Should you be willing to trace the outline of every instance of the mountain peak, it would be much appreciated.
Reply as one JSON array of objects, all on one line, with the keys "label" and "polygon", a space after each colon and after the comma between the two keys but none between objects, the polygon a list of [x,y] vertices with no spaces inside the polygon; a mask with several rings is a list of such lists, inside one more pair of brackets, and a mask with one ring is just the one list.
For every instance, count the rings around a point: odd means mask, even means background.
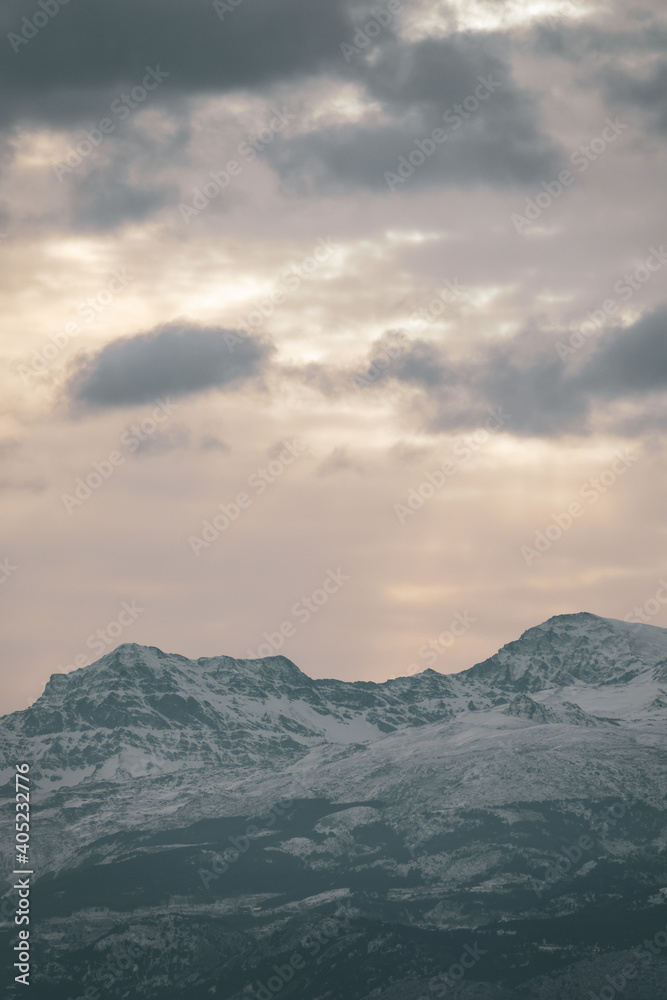
[{"label": "mountain peak", "polygon": [[[596,727],[600,720],[569,701],[561,701],[560,689],[585,685],[592,689],[617,685],[624,700],[623,685],[636,679],[654,681],[653,699],[660,693],[658,684],[667,680],[667,630],[647,625],[628,623],[583,612],[555,616],[528,630],[488,659],[463,672],[446,675],[432,670],[383,682],[311,679],[284,655],[252,660],[224,656],[191,658],[134,643],[124,643],[89,666],[51,677],[41,697],[31,707],[3,719],[4,738],[0,738],[0,771],[16,757],[16,744],[33,743],[32,759],[50,778],[75,784],[83,780],[153,773],[185,767],[272,766],[299,758],[317,746],[358,747],[382,736],[489,711],[512,702],[506,713],[532,722],[557,720],[570,725]],[[589,690],[586,705],[596,705],[600,696]],[[552,692],[544,699],[527,697],[539,691]]]},{"label": "mountain peak", "polygon": [[595,621],[603,622],[611,620],[587,611],[575,612],[557,614],[552,616],[536,627],[541,628],[551,624],[560,622],[564,623],[579,624],[591,623]]},{"label": "mountain peak", "polygon": [[642,674],[649,673],[665,660],[667,649],[667,630],[647,625],[606,618],[587,612],[554,615],[544,622],[525,631],[518,640],[510,642],[488,659],[464,672],[472,678],[482,680],[503,690],[526,692],[581,683],[594,684],[614,684],[625,683]]}]

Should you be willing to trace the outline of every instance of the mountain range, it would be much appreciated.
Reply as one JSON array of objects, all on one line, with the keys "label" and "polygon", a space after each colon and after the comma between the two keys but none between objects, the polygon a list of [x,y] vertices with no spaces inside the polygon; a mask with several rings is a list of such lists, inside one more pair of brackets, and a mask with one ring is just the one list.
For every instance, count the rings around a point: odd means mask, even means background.
[{"label": "mountain range", "polygon": [[[0,719],[0,804],[4,830],[13,822],[15,763],[30,763],[36,936],[33,997],[74,998],[87,989],[109,997],[260,999],[293,994],[308,1000],[402,1000],[451,995],[466,1000],[541,1000],[622,996],[631,1000],[667,997],[667,925],[665,851],[667,836],[667,629],[581,614],[555,616],[466,671],[445,675],[432,670],[379,683],[310,678],[284,656],[244,661],[224,656],[194,659],[126,643],[88,667],[52,677],[33,706]],[[15,932],[8,922],[0,925],[3,961]],[[2,840],[3,869],[12,872],[12,841]]]}]

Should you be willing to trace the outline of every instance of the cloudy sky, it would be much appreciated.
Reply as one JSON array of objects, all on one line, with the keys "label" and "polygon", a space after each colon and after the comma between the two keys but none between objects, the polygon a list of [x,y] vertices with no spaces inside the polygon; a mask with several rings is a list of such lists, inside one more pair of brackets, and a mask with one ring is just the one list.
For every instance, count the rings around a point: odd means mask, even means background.
[{"label": "cloudy sky", "polygon": [[5,0],[2,8],[0,218],[3,409],[0,428],[2,526],[3,710],[23,707],[39,695],[48,676],[92,661],[121,642],[138,642],[193,656],[286,654],[311,676],[377,681],[431,667],[447,672],[469,666],[552,614],[584,610],[667,626],[667,613],[655,597],[666,574],[664,517],[667,360],[667,234],[664,187],[667,164],[667,17],[660,4],[555,0],[405,0],[381,6],[337,0],[34,0]]}]

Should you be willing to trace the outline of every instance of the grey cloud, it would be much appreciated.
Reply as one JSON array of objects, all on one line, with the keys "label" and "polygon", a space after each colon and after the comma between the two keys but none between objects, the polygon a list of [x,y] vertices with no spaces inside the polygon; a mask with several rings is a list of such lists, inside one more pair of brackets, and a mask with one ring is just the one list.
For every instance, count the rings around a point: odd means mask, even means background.
[{"label": "grey cloud", "polygon": [[[655,395],[667,389],[667,306],[643,317],[629,328],[612,330],[601,336],[599,346],[580,363],[564,364],[556,350],[557,340],[567,344],[567,338],[527,331],[506,342],[491,345],[471,363],[457,364],[448,369],[449,382],[455,381],[456,391],[452,393],[445,377],[434,390],[428,381],[422,380],[432,406],[428,419],[431,430],[474,424],[485,407],[501,405],[513,415],[506,428],[512,433],[550,437],[569,433],[585,435],[591,432],[594,418],[613,402],[630,401],[639,406],[642,413],[630,419],[607,412],[606,419],[610,426],[639,432],[663,426],[665,400],[660,401]],[[399,369],[395,378],[407,380],[407,376]],[[404,360],[404,366],[409,364],[411,351]]]},{"label": "grey cloud", "polygon": [[148,180],[144,182],[130,180],[129,164],[118,165],[114,163],[102,169],[93,169],[74,185],[71,205],[72,221],[78,230],[108,231],[129,222],[140,222],[165,206],[178,202],[179,190],[176,185]]},{"label": "grey cloud", "polygon": [[[512,413],[511,430],[515,433],[550,437],[566,433],[587,433],[590,412],[590,394],[581,375],[573,375],[557,354],[553,337],[541,337],[539,333],[527,331],[506,342],[491,346],[485,358],[471,369],[469,385],[473,395],[488,405],[502,405]],[[442,406],[441,417],[446,411],[446,406]]]},{"label": "grey cloud", "polygon": [[576,82],[586,89],[593,88],[601,91],[611,110],[631,112],[636,109],[646,114],[662,134],[667,133],[667,60],[664,55],[667,44],[667,27],[659,13],[647,9],[641,11],[618,5],[616,11],[605,9],[601,18],[591,17],[582,22],[565,16],[551,25],[541,23],[534,32],[534,47],[538,55],[557,56],[576,66]]},{"label": "grey cloud", "polygon": [[[603,422],[609,429],[633,435],[664,429],[667,423],[667,306],[646,315],[630,327],[596,334],[600,341],[590,353],[571,350],[564,363],[558,349],[559,343],[567,346],[569,334],[544,333],[530,328],[506,341],[488,343],[468,359],[451,359],[443,345],[413,338],[360,392],[382,392],[396,383],[418,391],[410,396],[409,407],[417,413],[423,427],[431,433],[476,428],[496,406],[512,414],[504,429],[511,434],[523,436],[557,437],[565,434],[588,435]],[[330,395],[353,391],[347,372],[318,370],[314,379],[312,371],[303,371],[303,378],[313,386],[325,388]],[[628,402],[635,405],[632,413],[610,410],[612,403]],[[388,340],[384,337],[368,352],[371,360]],[[357,372],[362,375],[365,367],[361,363]]]},{"label": "grey cloud", "polygon": [[[459,373],[456,366],[451,366],[446,360],[437,345],[430,342],[418,341],[413,342],[408,352],[396,361],[395,377],[403,381],[422,385],[428,387],[452,385],[456,382]],[[377,345],[378,351],[382,351],[385,341],[379,341]]]},{"label": "grey cloud", "polygon": [[600,396],[611,397],[618,395],[643,395],[667,390],[667,308],[661,308],[643,317],[627,330],[619,330],[607,335],[584,375],[591,388]]},{"label": "grey cloud", "polygon": [[180,114],[172,110],[169,116],[161,115],[157,127],[136,116],[122,122],[87,156],[81,157],[75,150],[84,137],[79,131],[68,141],[63,137],[61,149],[52,162],[52,168],[62,185],[63,212],[68,212],[68,225],[75,230],[109,231],[128,222],[141,222],[166,205],[176,205],[179,200],[179,186],[174,181],[178,169],[188,162],[187,150],[192,127]]},{"label": "grey cloud", "polygon": [[149,402],[164,396],[179,397],[210,389],[235,388],[243,381],[263,373],[274,349],[266,340],[219,328],[203,327],[187,323],[172,323],[132,337],[113,340],[96,354],[79,359],[67,385],[68,397],[74,406],[97,408],[129,406]]},{"label": "grey cloud", "polygon": [[[110,100],[140,85],[149,65],[169,75],[150,95],[151,106],[167,105],[186,114],[188,97],[239,90],[265,90],[315,75],[358,81],[370,101],[381,102],[387,122],[321,129],[274,144],[267,156],[296,189],[328,187],[349,183],[386,190],[383,172],[396,169],[398,158],[411,152],[415,140],[443,125],[442,116],[452,105],[472,96],[481,76],[497,78],[500,86],[458,133],[452,128],[447,140],[413,177],[411,186],[454,183],[529,183],[555,170],[559,152],[540,125],[537,100],[512,80],[509,36],[462,33],[445,38],[413,42],[395,37],[390,24],[372,46],[373,59],[360,56],[347,65],[339,46],[350,41],[371,7],[340,0],[244,0],[220,21],[209,0],[195,0],[187,5],[177,0],[118,0],[113,4],[89,0],[83,5],[67,5],[24,46],[0,64],[0,85],[17,96],[4,107],[5,124],[26,119],[63,127],[102,117]],[[166,194],[122,190],[104,199],[94,191],[95,207],[84,202],[82,214],[104,227],[114,218],[114,202],[133,219],[149,212]],[[0,15],[4,35],[20,26],[26,8],[17,0],[9,0]]]},{"label": "grey cloud", "polygon": [[6,54],[0,63],[0,87],[14,98],[4,103],[0,119],[8,122],[27,117],[33,120],[66,123],[80,120],[83,111],[94,112],[104,94],[114,96],[131,86],[140,86],[148,65],[170,74],[151,99],[159,103],[184,95],[222,92],[242,88],[253,89],[321,70],[323,64],[337,65],[342,58],[337,44],[355,31],[347,0],[245,0],[220,19],[209,0],[113,0],[89,0],[65,4],[26,44],[14,42],[14,53],[7,35],[21,33],[24,17],[38,9],[19,0],[7,0],[0,12],[0,30]]},{"label": "grey cloud", "polygon": [[[629,107],[638,108],[651,116],[662,133],[667,133],[667,60],[663,57],[648,69],[631,72],[617,65],[609,65],[602,76],[609,97],[613,101]],[[665,38],[663,45],[667,42]]]},{"label": "grey cloud", "polygon": [[443,384],[446,363],[438,346],[425,342],[413,341],[409,354],[403,354],[403,346],[407,338],[404,333],[391,330],[372,343],[364,360],[345,369],[335,368],[323,362],[312,362],[302,365],[287,365],[282,367],[281,374],[286,380],[298,383],[330,399],[341,397],[353,389],[357,391],[372,386],[378,388],[383,381],[392,374],[404,381],[412,381],[423,386],[434,386]]},{"label": "grey cloud", "polygon": [[614,59],[630,52],[637,53],[662,52],[667,40],[667,28],[659,6],[652,10],[648,6],[641,10],[629,6],[621,0],[613,1],[587,13],[586,18],[577,18],[563,8],[560,16],[547,15],[533,24],[531,44],[544,54],[560,55],[576,62],[592,56],[599,62],[610,57]]},{"label": "grey cloud", "polygon": [[[413,44],[391,39],[378,45],[378,58],[371,64],[363,64],[355,71],[370,100],[381,104],[385,121],[380,124],[359,123],[331,126],[292,137],[284,137],[266,153],[286,180],[299,192],[341,188],[351,183],[387,192],[386,172],[397,173],[400,156],[407,157],[415,148],[415,141],[427,139],[435,128],[442,128],[447,136],[424,160],[396,190],[407,190],[425,185],[490,183],[505,184],[530,183],[558,170],[561,152],[540,127],[538,100],[515,84],[505,52],[506,44],[498,37],[461,35],[439,40],[427,40]],[[471,113],[459,107],[468,97],[479,106]],[[486,99],[477,101],[474,90],[481,87]],[[479,82],[488,79],[491,93]]]}]

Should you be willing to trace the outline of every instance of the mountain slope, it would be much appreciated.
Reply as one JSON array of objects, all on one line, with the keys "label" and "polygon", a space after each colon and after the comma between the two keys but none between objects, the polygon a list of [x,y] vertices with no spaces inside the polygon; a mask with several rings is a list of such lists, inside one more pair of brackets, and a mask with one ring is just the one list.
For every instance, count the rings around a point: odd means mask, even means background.
[{"label": "mountain slope", "polygon": [[[486,661],[456,675],[443,675],[433,671],[381,683],[311,679],[283,656],[251,661],[222,657],[193,659],[127,643],[93,664],[66,675],[53,675],[35,705],[0,720],[0,784],[18,753],[33,761],[38,779],[43,772],[51,788],[60,781],[68,785],[92,778],[159,773],[210,765],[241,767],[290,762],[321,743],[340,745],[362,744],[388,733],[450,719],[473,710],[488,710],[522,693],[553,695],[577,685],[612,688],[611,699],[600,699],[601,714],[627,714],[627,699],[613,696],[632,680],[636,696],[659,711],[664,669],[667,662],[667,630],[581,615],[558,616],[529,631]],[[595,720],[581,705],[579,724],[592,724]],[[576,712],[569,708],[569,721],[576,723]]]},{"label": "mountain slope", "polygon": [[[667,630],[580,614],[551,618],[472,669],[448,677],[432,671],[379,684],[310,679],[285,657],[246,661],[223,657],[194,660],[128,644],[80,671],[52,677],[36,705],[0,720],[1,780],[7,782],[17,759],[31,762],[37,791],[33,796],[34,907],[40,918],[35,999],[64,1000],[90,987],[115,997],[261,999],[294,991],[307,1000],[431,998],[455,988],[449,973],[462,954],[479,956],[456,988],[460,1000],[549,1000],[599,994],[609,969],[635,961],[641,974],[623,989],[626,1000],[654,1000],[667,976],[661,952],[649,967],[632,950],[667,923],[667,690]],[[0,814],[3,824],[12,822],[13,787],[6,783]],[[296,954],[304,963],[288,980],[275,977]]]},{"label": "mountain slope", "polygon": [[667,629],[603,618],[589,613],[554,616],[542,624],[525,632],[519,639],[506,645],[495,655],[471,668],[467,673],[468,677],[485,681],[500,690],[535,692],[551,686],[563,687],[581,682],[588,684],[625,684],[643,675],[664,681],[667,662]]}]

